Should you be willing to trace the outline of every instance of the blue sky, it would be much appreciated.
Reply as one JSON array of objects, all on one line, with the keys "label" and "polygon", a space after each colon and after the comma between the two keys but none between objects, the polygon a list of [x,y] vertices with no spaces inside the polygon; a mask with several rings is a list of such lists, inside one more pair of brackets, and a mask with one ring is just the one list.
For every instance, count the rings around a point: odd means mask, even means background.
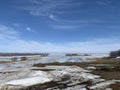
[{"label": "blue sky", "polygon": [[108,52],[112,50],[115,50],[120,49],[120,1],[118,0],[0,0],[0,52]]}]

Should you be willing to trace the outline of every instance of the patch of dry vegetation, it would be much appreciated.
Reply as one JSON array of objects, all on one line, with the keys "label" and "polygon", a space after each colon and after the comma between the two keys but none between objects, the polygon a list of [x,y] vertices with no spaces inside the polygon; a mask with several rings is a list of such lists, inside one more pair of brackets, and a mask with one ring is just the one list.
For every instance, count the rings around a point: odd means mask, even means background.
[{"label": "patch of dry vegetation", "polygon": [[95,64],[103,64],[103,66],[97,66],[97,69],[92,71],[95,75],[96,74],[103,76],[101,77],[108,80],[114,79],[118,79],[116,80],[120,79],[120,59],[109,59],[101,58],[96,61],[92,63]]},{"label": "patch of dry vegetation", "polygon": [[[92,62],[67,62],[61,63],[57,62],[51,63],[42,64],[38,63],[40,64],[36,64],[33,66],[38,66],[39,67],[49,65],[56,65],[60,66],[58,65],[67,66],[71,66],[75,65],[80,67],[85,68],[89,66],[94,66],[98,69],[95,70],[92,70],[92,73],[98,75],[100,75],[103,79],[110,80],[114,79],[119,80],[120,80],[120,59],[112,58],[113,59],[109,58],[103,57],[105,58],[94,58]],[[120,84],[114,84],[110,85],[110,87],[114,90],[120,90]],[[100,65],[102,66],[99,66]]]},{"label": "patch of dry vegetation", "polygon": [[120,90],[120,83],[115,83],[117,84],[111,84],[110,87],[111,88],[114,90]]},{"label": "patch of dry vegetation", "polygon": [[12,61],[0,61],[0,64],[10,63]]},{"label": "patch of dry vegetation", "polygon": [[[87,68],[89,66],[94,66],[98,69],[94,70],[92,70],[92,73],[98,75],[100,75],[103,79],[110,80],[114,79],[119,80],[120,80],[120,59],[113,58],[108,58],[106,57],[102,58],[98,58],[90,59],[94,61],[90,62],[70,62],[58,63],[60,62],[49,63],[41,64],[41,63],[33,65],[39,67],[43,66],[41,67],[48,65],[56,65],[60,66],[58,65],[67,66],[71,66],[75,65],[83,68]],[[110,85],[110,89],[111,88],[114,90],[120,90],[120,83],[118,84],[114,84]],[[100,65],[102,66],[99,66]]]}]

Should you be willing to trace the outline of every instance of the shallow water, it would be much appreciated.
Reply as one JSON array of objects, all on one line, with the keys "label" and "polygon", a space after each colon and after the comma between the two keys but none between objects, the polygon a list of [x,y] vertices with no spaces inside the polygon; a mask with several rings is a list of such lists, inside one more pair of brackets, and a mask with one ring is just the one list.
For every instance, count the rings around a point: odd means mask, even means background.
[{"label": "shallow water", "polygon": [[11,59],[11,57],[4,56],[0,56],[0,61],[4,61],[2,60],[7,61]]},{"label": "shallow water", "polygon": [[[61,62],[88,62],[90,61],[86,59],[89,58],[99,57],[106,56],[106,54],[95,54],[91,56],[66,56],[62,54],[58,55],[51,55],[47,57],[44,57],[41,59],[29,61],[30,60],[23,62],[16,62],[12,63],[2,64],[0,66],[0,70],[6,67],[21,67],[32,66],[33,64],[42,63],[46,63]],[[10,60],[11,57],[0,57],[0,60],[4,61],[5,60]]]}]

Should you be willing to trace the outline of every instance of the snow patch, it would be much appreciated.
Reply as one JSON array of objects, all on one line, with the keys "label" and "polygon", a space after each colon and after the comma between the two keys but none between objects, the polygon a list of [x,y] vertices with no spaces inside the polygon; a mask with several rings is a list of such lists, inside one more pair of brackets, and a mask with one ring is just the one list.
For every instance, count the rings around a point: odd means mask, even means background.
[{"label": "snow patch", "polygon": [[32,77],[23,79],[13,80],[6,83],[7,84],[12,85],[25,86],[29,86],[43,83],[48,82],[49,82],[53,79],[45,77],[43,77],[37,76],[39,77]]}]

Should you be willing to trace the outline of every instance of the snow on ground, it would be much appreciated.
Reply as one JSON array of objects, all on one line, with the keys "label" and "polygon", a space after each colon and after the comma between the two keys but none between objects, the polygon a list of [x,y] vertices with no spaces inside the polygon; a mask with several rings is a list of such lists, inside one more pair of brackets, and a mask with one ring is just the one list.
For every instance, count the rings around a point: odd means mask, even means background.
[{"label": "snow on ground", "polygon": [[96,90],[100,89],[104,89],[105,88],[111,84],[115,83],[112,79],[111,81],[107,81],[99,83],[91,87],[91,89]]},{"label": "snow on ground", "polygon": [[[86,70],[82,68],[75,66],[53,66],[51,65],[43,67],[33,67],[32,64],[39,63],[43,63],[60,62],[80,62],[87,61],[86,58],[88,58],[88,57],[78,56],[67,57],[62,55],[60,56],[61,55],[53,56],[55,55],[51,56],[45,57],[39,60],[33,61],[23,62],[19,62],[8,64],[5,65],[7,66],[1,66],[0,69],[1,70],[0,77],[0,88],[2,88],[8,85],[12,85],[17,87],[18,86],[22,87],[26,87],[39,84],[44,84],[42,83],[53,81],[57,81],[62,80],[60,79],[66,75],[71,77],[70,79],[71,83],[69,84],[74,84],[84,82],[90,80],[92,80],[92,82],[96,83],[98,83],[91,87],[91,88],[95,90],[98,88],[105,87],[111,84],[111,83],[115,83],[117,81],[111,81],[105,82],[105,80],[103,79],[101,79],[101,77],[97,75],[91,74],[89,70]],[[85,87],[86,86],[79,85],[78,86],[70,87],[66,88],[68,89],[62,89],[65,90],[86,90]],[[55,69],[52,71],[40,71],[40,69]],[[8,89],[3,89],[6,90],[10,90]],[[92,56],[88,56],[90,57],[94,57]],[[2,89],[0,89],[0,90],[4,90]],[[78,79],[77,81],[75,80]],[[14,88],[16,87],[11,87]],[[15,90],[17,90],[16,88]],[[37,70],[34,70],[35,69]]]},{"label": "snow on ground", "polygon": [[13,80],[6,83],[7,84],[12,85],[25,86],[29,86],[43,83],[48,82],[50,82],[52,79],[42,76],[35,76],[37,77],[32,77],[23,79]]},{"label": "snow on ground", "polygon": [[[56,70],[52,71],[41,71],[39,70],[35,71],[30,69],[34,69],[37,67],[32,67],[16,68],[12,70],[16,71],[14,72],[13,73],[11,69],[11,73],[3,74],[2,73],[3,77],[5,74],[5,77],[4,78],[0,78],[1,79],[0,86],[0,90],[18,90],[29,87],[30,86],[41,84],[48,82],[55,81],[63,83],[66,83],[66,81],[69,81],[68,87],[70,85],[74,85],[76,86],[65,88],[67,89],[62,89],[65,90],[86,90],[85,87],[86,84],[82,85],[79,84],[90,80],[91,80],[93,84],[94,85],[90,87],[91,89],[96,90],[99,88],[104,88],[113,83],[118,82],[118,80],[116,81],[114,80],[110,81],[106,81],[103,79],[101,79],[101,77],[97,75],[91,74],[89,71],[79,67],[75,66],[70,66],[63,68],[65,66],[61,67],[63,66],[56,66],[57,67],[61,69],[57,69],[56,67]],[[55,65],[53,66],[48,66],[49,70],[51,68],[55,68]],[[6,71],[10,72],[9,68],[7,71],[6,69]],[[64,79],[62,82],[62,78],[64,78]],[[36,68],[40,69],[39,68],[39,67]],[[53,90],[58,90],[56,89],[55,89]],[[6,89],[3,88],[8,88]]]}]

